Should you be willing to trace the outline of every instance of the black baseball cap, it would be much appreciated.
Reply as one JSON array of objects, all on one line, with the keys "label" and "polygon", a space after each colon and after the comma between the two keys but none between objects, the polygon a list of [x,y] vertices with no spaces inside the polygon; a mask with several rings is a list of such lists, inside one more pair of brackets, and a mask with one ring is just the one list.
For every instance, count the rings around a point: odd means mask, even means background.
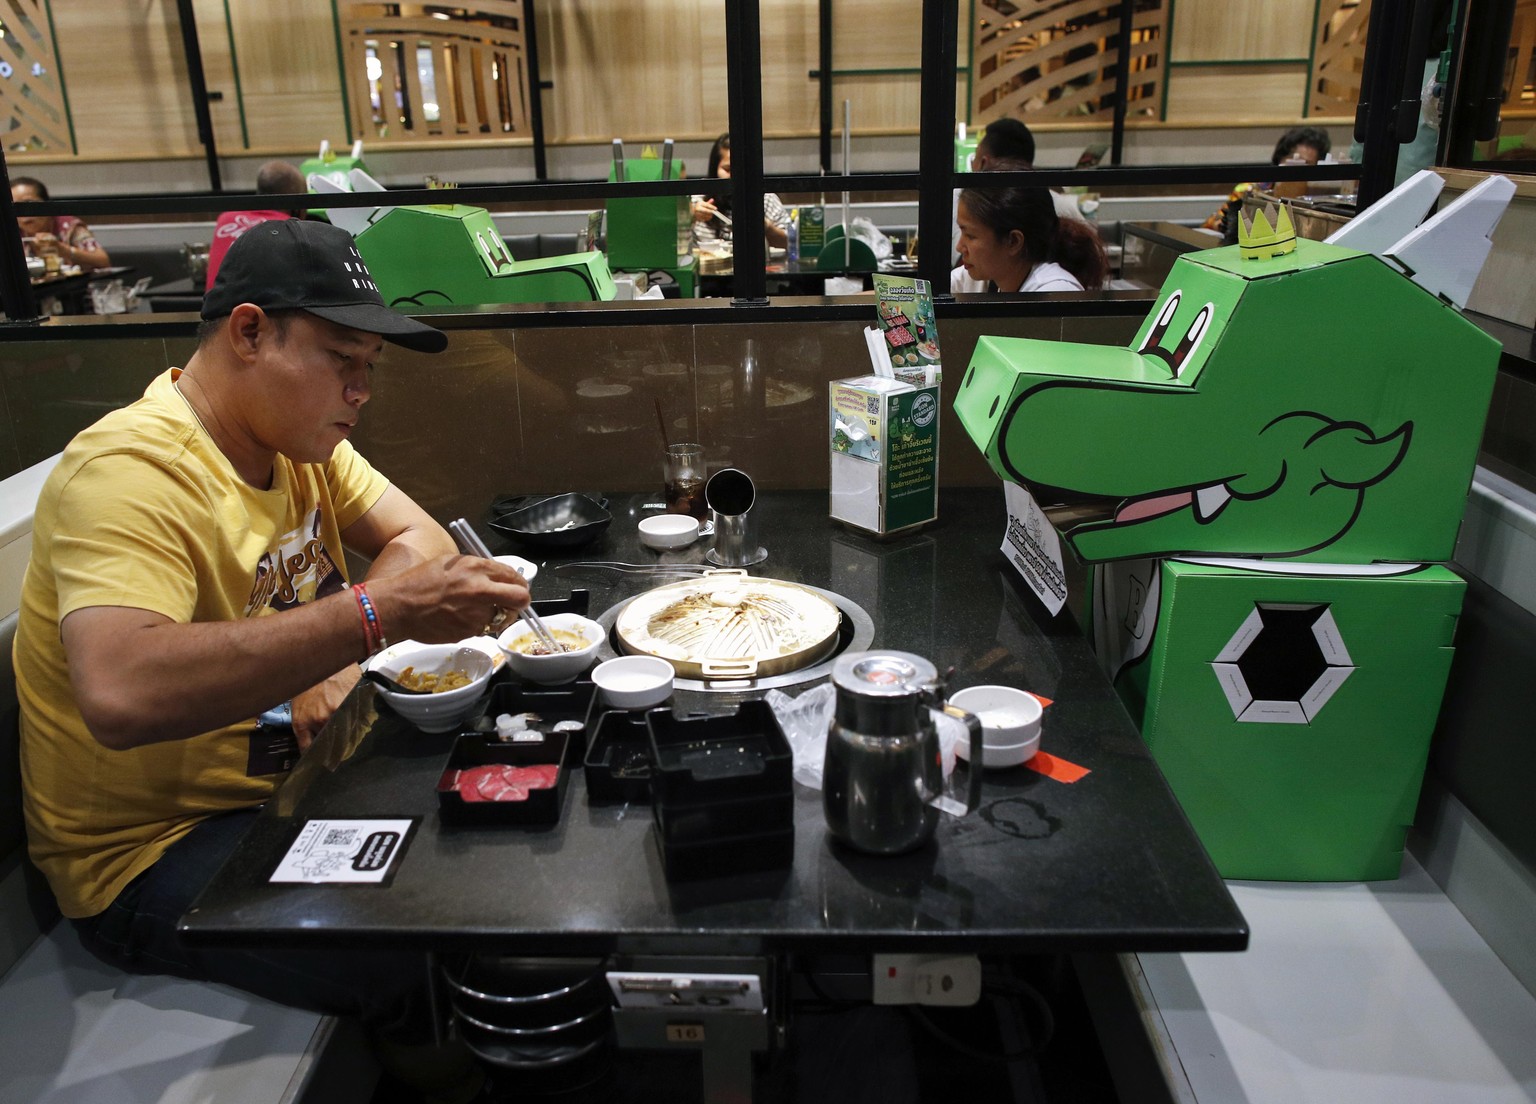
[{"label": "black baseball cap", "polygon": [[236,239],[220,264],[214,285],[205,295],[201,315],[206,321],[227,316],[241,303],[250,303],[267,310],[299,309],[342,326],[382,336],[386,340],[417,351],[437,353],[447,348],[447,334],[395,311],[385,304],[349,232],[331,224],[317,221],[289,219],[260,222]]}]

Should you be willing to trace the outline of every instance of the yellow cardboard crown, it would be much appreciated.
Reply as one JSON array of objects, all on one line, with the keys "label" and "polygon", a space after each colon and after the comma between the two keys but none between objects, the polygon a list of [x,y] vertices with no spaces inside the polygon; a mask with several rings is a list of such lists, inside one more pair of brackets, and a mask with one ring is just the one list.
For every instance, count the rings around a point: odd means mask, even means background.
[{"label": "yellow cardboard crown", "polygon": [[1239,214],[1238,240],[1242,258],[1256,260],[1284,255],[1294,251],[1296,247],[1296,233],[1286,205],[1282,203],[1278,208],[1276,220],[1273,227],[1262,209],[1255,209],[1251,220],[1244,213]]}]

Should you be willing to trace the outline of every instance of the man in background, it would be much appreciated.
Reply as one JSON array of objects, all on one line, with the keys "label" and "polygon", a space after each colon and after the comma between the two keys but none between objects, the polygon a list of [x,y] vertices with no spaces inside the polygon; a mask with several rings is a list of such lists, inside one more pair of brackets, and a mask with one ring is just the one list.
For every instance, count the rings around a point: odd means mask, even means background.
[{"label": "man in background", "polygon": [[1001,161],[1010,162],[1008,168],[1032,168],[1036,149],[1034,137],[1026,124],[1014,118],[1004,117],[993,121],[986,126],[976,148],[972,164],[972,172],[997,171],[1002,167],[995,163]]},{"label": "man in background", "polygon": [[[269,210],[221,212],[217,218],[209,253],[205,290],[211,290],[224,257],[235,240],[252,227],[264,221],[304,217],[303,209],[285,211]],[[263,195],[300,194],[308,190],[299,169],[286,161],[274,160],[265,163],[257,173],[257,193]]]}]

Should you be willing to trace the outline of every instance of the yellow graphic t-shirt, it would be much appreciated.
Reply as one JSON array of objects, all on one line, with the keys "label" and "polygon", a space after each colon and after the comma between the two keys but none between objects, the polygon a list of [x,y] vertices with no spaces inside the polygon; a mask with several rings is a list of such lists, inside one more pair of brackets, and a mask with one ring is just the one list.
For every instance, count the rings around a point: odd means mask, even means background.
[{"label": "yellow graphic t-shirt", "polygon": [[285,776],[263,761],[255,719],[192,738],[113,752],[92,738],[75,705],[58,627],[70,612],[97,605],[148,609],[181,623],[233,620],[270,614],[337,591],[347,585],[340,533],[370,510],[388,483],[344,441],[325,464],[296,465],[278,456],[270,491],[247,486],[195,420],[173,385],[178,369],[156,378],[140,400],[103,418],[74,438],[46,483],[35,511],[31,558],[23,587],[14,654],[21,711],[21,761],[30,855],[45,874],[66,917],[92,916],[106,908],[125,886],[204,816],[265,801]]}]

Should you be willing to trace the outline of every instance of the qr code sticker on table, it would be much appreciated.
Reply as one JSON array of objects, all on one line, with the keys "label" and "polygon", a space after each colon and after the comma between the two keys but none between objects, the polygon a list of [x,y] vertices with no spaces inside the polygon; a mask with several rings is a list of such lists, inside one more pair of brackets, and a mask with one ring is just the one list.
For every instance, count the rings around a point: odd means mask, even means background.
[{"label": "qr code sticker on table", "polygon": [[407,819],[356,819],[334,820],[318,819],[307,821],[269,879],[272,883],[381,883],[387,880],[398,863],[414,820]]}]

